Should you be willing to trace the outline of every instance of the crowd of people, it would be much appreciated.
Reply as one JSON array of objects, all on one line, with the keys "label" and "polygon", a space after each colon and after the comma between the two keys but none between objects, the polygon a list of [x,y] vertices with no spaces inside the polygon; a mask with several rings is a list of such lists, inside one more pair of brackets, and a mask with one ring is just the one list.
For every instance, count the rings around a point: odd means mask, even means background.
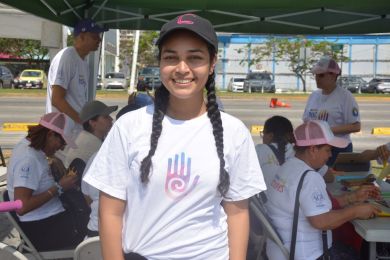
[{"label": "crowd of people", "polygon": [[[376,216],[380,211],[377,206],[363,202],[369,199],[380,199],[380,192],[375,185],[363,186],[355,191],[338,196],[331,195],[326,188],[326,182],[332,182],[335,175],[342,174],[332,168],[338,153],[353,151],[350,134],[361,130],[359,107],[355,99],[349,92],[335,84],[341,71],[337,63],[331,57],[322,57],[312,69],[319,89],[310,95],[303,116],[303,123],[295,128],[289,120],[282,116],[272,116],[266,120],[262,134],[263,144],[254,145],[251,134],[240,120],[224,112],[216,95],[215,84],[215,68],[218,57],[218,39],[211,23],[202,17],[192,14],[185,14],[169,21],[162,27],[156,43],[162,83],[153,97],[147,94],[134,94],[129,97],[129,104],[118,112],[115,123],[110,115],[119,109],[95,100],[88,102],[87,90],[89,77],[86,55],[98,49],[104,29],[88,19],[80,21],[74,28],[74,47],[65,48],[54,58],[50,67],[46,114],[42,116],[38,125],[29,127],[28,134],[14,148],[9,164],[7,189],[11,200],[21,199],[24,207],[17,211],[19,224],[39,251],[74,247],[87,237],[100,236],[103,259],[220,259],[242,260],[246,258],[249,232],[249,199],[260,193],[265,194],[267,214],[285,246],[293,255],[293,259],[326,259],[341,254],[337,243],[347,242],[332,236],[332,231],[342,227],[355,218],[368,219]],[[363,159],[388,161],[390,152],[390,143],[361,153]],[[285,258],[278,247],[269,239],[266,249],[268,258],[277,260]],[[90,210],[79,210],[84,203]],[[355,252],[358,258],[359,246]]]}]

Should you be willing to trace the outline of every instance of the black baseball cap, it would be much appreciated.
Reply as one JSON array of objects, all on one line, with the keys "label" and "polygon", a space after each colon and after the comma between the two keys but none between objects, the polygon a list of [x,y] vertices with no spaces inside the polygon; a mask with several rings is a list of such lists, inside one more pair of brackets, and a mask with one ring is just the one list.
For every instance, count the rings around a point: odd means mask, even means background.
[{"label": "black baseball cap", "polygon": [[171,33],[176,30],[188,30],[196,34],[213,46],[216,52],[218,51],[218,39],[213,27],[211,23],[206,19],[201,17],[194,14],[189,13],[185,14],[179,16],[172,20],[166,23],[162,26],[158,40],[156,41],[156,45],[160,45],[167,35]]},{"label": "black baseball cap", "polygon": [[100,27],[96,22],[91,19],[85,19],[78,21],[76,25],[74,27],[74,32],[73,30],[74,36],[78,36],[80,33],[84,32],[101,33],[107,31],[108,31],[108,29],[104,27]]}]

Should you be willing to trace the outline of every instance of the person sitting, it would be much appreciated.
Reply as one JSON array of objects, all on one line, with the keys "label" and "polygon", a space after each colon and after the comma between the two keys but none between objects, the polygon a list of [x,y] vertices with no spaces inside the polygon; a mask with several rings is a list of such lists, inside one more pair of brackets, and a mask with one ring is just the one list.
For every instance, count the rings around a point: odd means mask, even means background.
[{"label": "person sitting", "polygon": [[67,150],[65,158],[65,166],[68,166],[75,158],[79,158],[86,162],[88,161],[92,154],[94,154],[100,147],[105,137],[108,133],[112,126],[113,118],[109,115],[118,109],[118,106],[108,106],[102,102],[95,100],[84,105],[80,113],[80,116],[83,127],[83,130],[79,134],[75,140],[77,148],[71,148]]},{"label": "person sitting", "polygon": [[26,234],[38,251],[59,249],[77,246],[83,239],[86,233],[86,227],[88,216],[83,217],[73,211],[64,209],[59,196],[68,192],[77,186],[78,179],[77,172],[72,168],[56,182],[52,174],[47,157],[53,156],[56,151],[61,150],[67,145],[71,147],[76,147],[73,141],[64,134],[65,125],[67,120],[64,114],[59,112],[52,112],[44,115],[40,120],[38,125],[29,127],[27,136],[18,143],[13,150],[7,170],[7,188],[10,200],[15,200],[20,199],[23,203],[23,207],[16,211],[21,228]]},{"label": "person sitting", "polygon": [[[286,248],[290,249],[292,238],[292,232],[295,198],[301,177],[307,172],[303,180],[302,188],[300,192],[296,241],[293,245],[296,249],[294,255],[296,259],[317,259],[328,252],[329,246],[323,247],[323,242],[332,246],[332,236],[330,231],[355,218],[366,219],[376,216],[380,211],[377,206],[367,203],[358,203],[372,197],[379,198],[379,191],[373,186],[368,186],[359,190],[352,194],[348,193],[343,195],[334,197],[343,208],[338,210],[333,210],[331,201],[326,190],[326,186],[323,178],[315,169],[321,168],[327,161],[331,155],[331,147],[344,147],[348,145],[348,140],[334,136],[328,124],[323,121],[309,121],[295,128],[294,134],[296,143],[294,148],[296,152],[295,156],[287,161],[280,167],[270,185],[268,193],[268,200],[266,204],[267,211],[273,225],[280,236]],[[284,256],[276,244],[268,239],[266,251],[269,259],[283,259]],[[327,238],[322,236],[322,230],[327,230]],[[331,249],[330,254],[335,253]]]}]

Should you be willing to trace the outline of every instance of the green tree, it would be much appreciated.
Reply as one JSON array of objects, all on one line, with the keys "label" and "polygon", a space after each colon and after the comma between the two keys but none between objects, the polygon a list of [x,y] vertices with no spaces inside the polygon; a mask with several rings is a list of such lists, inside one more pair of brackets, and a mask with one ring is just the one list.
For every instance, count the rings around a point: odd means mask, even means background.
[{"label": "green tree", "polygon": [[38,60],[40,61],[47,58],[48,53],[48,49],[44,47],[41,47],[41,44],[39,40],[20,39],[8,38],[0,38],[0,49],[2,53],[5,53],[13,56],[20,57],[33,60]]},{"label": "green tree", "polygon": [[[158,36],[158,32],[154,31],[144,31],[140,34],[138,55],[137,64],[137,68],[141,68],[147,66],[155,66],[159,64],[156,58],[157,54],[157,49],[154,43]],[[132,62],[133,53],[134,39],[126,39],[120,41],[120,53],[119,57],[120,61],[120,65],[121,69],[125,64],[131,66]]]},{"label": "green tree", "polygon": [[270,60],[275,59],[275,62],[286,61],[291,71],[301,80],[304,92],[306,92],[306,83],[305,76],[322,55],[327,55],[331,56],[338,62],[345,62],[349,58],[343,55],[343,46],[339,44],[325,41],[318,42],[308,39],[303,36],[298,36],[294,38],[270,37],[264,44],[255,46],[248,44],[245,48],[241,48],[236,50],[239,53],[245,52],[246,54],[251,53],[251,60],[244,59],[239,62],[243,65],[246,63],[250,66],[257,64],[264,60]]}]

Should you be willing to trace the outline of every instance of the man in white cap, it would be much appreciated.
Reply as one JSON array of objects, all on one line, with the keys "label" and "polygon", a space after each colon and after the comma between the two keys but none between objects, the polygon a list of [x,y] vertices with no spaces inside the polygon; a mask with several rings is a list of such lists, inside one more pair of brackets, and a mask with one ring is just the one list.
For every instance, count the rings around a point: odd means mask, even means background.
[{"label": "man in white cap", "polygon": [[355,132],[359,132],[361,128],[359,108],[355,99],[351,93],[343,88],[337,86],[336,81],[341,72],[341,70],[335,60],[324,55],[312,69],[311,71],[315,76],[316,83],[319,90],[315,91],[310,95],[305,108],[303,116],[303,121],[306,122],[309,120],[321,120],[325,121],[329,124],[334,135],[343,138],[348,141],[348,145],[344,148],[332,147],[332,157],[328,160],[327,165],[331,167],[336,159],[338,153],[343,152],[352,152],[353,150],[350,134]]},{"label": "man in white cap", "polygon": [[83,126],[83,130],[80,132],[75,141],[77,148],[71,148],[66,151],[66,155],[64,164],[67,168],[71,162],[76,158],[80,158],[86,163],[94,153],[98,151],[105,137],[108,133],[112,126],[113,118],[109,115],[118,109],[118,106],[108,106],[102,102],[94,100],[86,104],[81,110],[80,115],[81,122]]},{"label": "man in white cap", "polygon": [[89,70],[87,59],[87,55],[91,52],[98,50],[101,41],[102,33],[107,30],[99,26],[91,19],[85,19],[79,21],[74,28],[74,45],[63,49],[55,56],[51,62],[48,75],[48,83],[46,103],[46,113],[57,111],[62,112],[67,116],[68,123],[65,131],[74,137],[81,131],[81,121],[79,115],[82,108],[88,101],[88,92]]}]

